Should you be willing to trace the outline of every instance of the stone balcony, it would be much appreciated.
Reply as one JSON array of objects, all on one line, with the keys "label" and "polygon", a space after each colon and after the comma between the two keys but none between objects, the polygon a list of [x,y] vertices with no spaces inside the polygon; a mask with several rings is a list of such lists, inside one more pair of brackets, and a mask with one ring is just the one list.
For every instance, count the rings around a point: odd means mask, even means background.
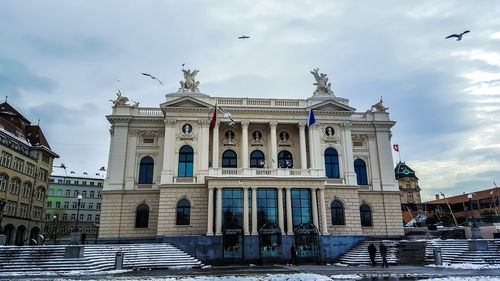
[{"label": "stone balcony", "polygon": [[320,170],[304,169],[275,169],[253,168],[243,169],[245,168],[209,168],[209,176],[232,177],[232,176],[237,177],[324,177],[324,171]]}]

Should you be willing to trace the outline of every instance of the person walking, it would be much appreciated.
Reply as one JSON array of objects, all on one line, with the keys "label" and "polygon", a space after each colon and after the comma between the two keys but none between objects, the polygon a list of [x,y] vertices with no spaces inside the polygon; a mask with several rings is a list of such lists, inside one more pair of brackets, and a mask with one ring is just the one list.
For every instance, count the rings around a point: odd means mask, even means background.
[{"label": "person walking", "polygon": [[372,241],[371,243],[370,241],[368,248],[368,250],[372,266],[373,267],[377,266],[376,265],[375,258],[376,252],[376,248]]},{"label": "person walking", "polygon": [[388,265],[386,257],[387,257],[387,247],[381,242],[379,246],[379,251],[383,261],[382,263],[382,267],[384,267],[388,268]]},{"label": "person walking", "polygon": [[295,243],[292,243],[292,245],[290,251],[291,256],[290,263],[291,264],[299,265],[298,264],[298,260],[297,256]]}]

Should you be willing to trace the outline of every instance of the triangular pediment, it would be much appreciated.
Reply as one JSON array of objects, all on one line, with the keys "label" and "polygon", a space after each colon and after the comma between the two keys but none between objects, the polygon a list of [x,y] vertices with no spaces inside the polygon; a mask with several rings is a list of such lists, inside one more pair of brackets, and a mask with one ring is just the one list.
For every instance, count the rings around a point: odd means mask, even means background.
[{"label": "triangular pediment", "polygon": [[210,109],[214,106],[210,104],[192,97],[186,96],[185,97],[181,97],[177,99],[166,102],[160,105],[161,108],[176,107],[176,108],[180,107],[187,108],[205,108]]},{"label": "triangular pediment", "polygon": [[333,100],[328,100],[311,106],[312,109],[320,111],[350,111],[354,112],[356,109],[347,105],[341,103]]}]

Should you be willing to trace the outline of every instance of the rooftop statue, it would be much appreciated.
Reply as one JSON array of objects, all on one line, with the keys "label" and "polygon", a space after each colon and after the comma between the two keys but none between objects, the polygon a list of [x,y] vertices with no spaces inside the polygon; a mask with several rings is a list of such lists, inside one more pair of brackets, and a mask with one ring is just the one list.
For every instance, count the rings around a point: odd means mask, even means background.
[{"label": "rooftop statue", "polygon": [[129,101],[127,97],[122,96],[120,91],[118,90],[117,94],[116,92],[117,98],[114,100],[109,100],[113,102],[114,106],[120,106],[127,105],[125,104]]},{"label": "rooftop statue", "polygon": [[329,94],[333,95],[333,91],[331,89],[331,85],[328,81],[327,75],[323,73],[318,73],[319,69],[320,68],[315,68],[311,73],[314,77],[316,81],[317,82],[312,84],[317,87],[313,94],[314,95],[322,95]]},{"label": "rooftop statue", "polygon": [[184,74],[185,81],[180,81],[181,87],[180,89],[179,87],[179,92],[183,92],[187,91],[194,92],[199,92],[198,85],[199,87],[200,82],[195,80],[195,76],[198,74],[199,70],[196,69],[192,71],[188,69],[189,70],[181,69]]},{"label": "rooftop statue", "polygon": [[388,107],[384,107],[383,104],[382,96],[381,95],[380,101],[377,103],[371,106],[371,111],[373,111],[375,109],[376,112],[385,112],[389,109]]}]

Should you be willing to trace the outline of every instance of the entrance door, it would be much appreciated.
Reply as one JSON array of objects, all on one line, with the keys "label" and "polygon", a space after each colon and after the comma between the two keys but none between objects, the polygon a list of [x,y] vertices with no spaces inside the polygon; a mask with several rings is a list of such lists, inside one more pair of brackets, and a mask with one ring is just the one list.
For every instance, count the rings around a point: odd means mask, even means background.
[{"label": "entrance door", "polygon": [[15,245],[20,246],[22,246],[24,243],[24,238],[26,230],[26,227],[22,225],[17,228],[15,240]]},{"label": "entrance door", "polygon": [[318,229],[311,223],[304,223],[299,225],[294,229],[296,249],[299,262],[304,263],[314,263],[319,262],[319,256],[318,233]]},{"label": "entrance door", "polygon": [[259,230],[259,244],[261,263],[265,264],[276,263],[280,263],[282,255],[282,243],[281,230],[277,224],[273,223],[267,223],[262,226]]},{"label": "entrance door", "polygon": [[223,260],[224,264],[243,264],[243,229],[240,225],[232,224],[227,227],[223,229]]}]

